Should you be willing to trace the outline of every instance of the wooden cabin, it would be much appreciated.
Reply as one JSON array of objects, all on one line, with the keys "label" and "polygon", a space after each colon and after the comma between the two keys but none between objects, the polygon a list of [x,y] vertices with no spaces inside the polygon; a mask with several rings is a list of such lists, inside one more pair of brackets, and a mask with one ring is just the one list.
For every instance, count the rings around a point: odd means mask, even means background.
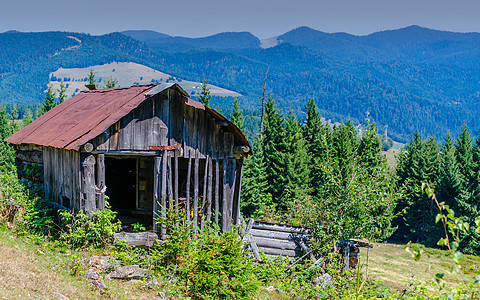
[{"label": "wooden cabin", "polygon": [[184,211],[187,218],[204,227],[207,221],[218,222],[223,231],[228,231],[232,224],[238,224],[240,215],[240,198],[243,158],[252,153],[248,141],[238,128],[219,113],[201,103],[188,98],[188,94],[178,84],[151,84],[121,88],[84,91],[52,109],[24,128],[7,139],[16,148],[16,161],[19,177],[43,184],[45,195],[60,204],[75,211],[90,212],[105,208],[105,197],[124,223],[141,222],[148,228],[165,230],[156,223],[157,216],[165,215],[167,209]]}]

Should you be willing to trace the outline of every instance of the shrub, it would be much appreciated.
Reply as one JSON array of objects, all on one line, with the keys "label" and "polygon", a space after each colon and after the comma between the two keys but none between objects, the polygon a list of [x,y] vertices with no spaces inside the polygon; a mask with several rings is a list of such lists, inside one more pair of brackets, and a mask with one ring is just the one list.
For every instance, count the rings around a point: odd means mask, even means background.
[{"label": "shrub", "polygon": [[76,247],[81,247],[85,248],[89,247],[96,248],[101,248],[107,245],[115,237],[115,232],[121,230],[121,225],[120,221],[115,221],[116,214],[108,205],[105,209],[92,212],[88,216],[82,212],[76,214],[66,211],[61,211],[60,214],[64,227],[63,231],[61,232],[60,239],[67,244]]}]

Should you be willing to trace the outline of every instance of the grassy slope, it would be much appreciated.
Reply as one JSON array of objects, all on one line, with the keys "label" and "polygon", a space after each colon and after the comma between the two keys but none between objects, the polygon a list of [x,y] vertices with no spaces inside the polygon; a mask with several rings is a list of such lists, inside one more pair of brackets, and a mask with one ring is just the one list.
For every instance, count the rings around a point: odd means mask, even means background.
[{"label": "grassy slope", "polygon": [[83,257],[83,253],[62,253],[53,248],[49,248],[41,243],[36,243],[34,239],[29,239],[16,236],[10,231],[0,227],[0,299],[55,299],[54,293],[60,293],[71,299],[153,299],[158,295],[152,290],[141,288],[139,282],[124,282],[112,280],[103,280],[109,291],[102,296],[90,281],[81,276],[73,276],[69,269],[69,261],[72,256]]},{"label": "grassy slope", "polygon": [[[369,276],[382,281],[386,286],[401,290],[408,287],[411,283],[417,283],[424,284],[428,281],[434,281],[436,273],[444,273],[446,285],[452,287],[461,282],[463,275],[471,279],[475,277],[476,272],[474,270],[480,263],[480,257],[467,254],[461,262],[462,268],[462,274],[451,273],[453,262],[446,251],[428,248],[426,250],[430,257],[424,254],[418,262],[414,261],[410,253],[407,252],[404,245],[384,244],[378,244],[370,250],[369,263]],[[366,249],[362,247],[361,256],[361,262],[364,272],[367,253]],[[429,287],[430,290],[434,290],[434,287]]]}]

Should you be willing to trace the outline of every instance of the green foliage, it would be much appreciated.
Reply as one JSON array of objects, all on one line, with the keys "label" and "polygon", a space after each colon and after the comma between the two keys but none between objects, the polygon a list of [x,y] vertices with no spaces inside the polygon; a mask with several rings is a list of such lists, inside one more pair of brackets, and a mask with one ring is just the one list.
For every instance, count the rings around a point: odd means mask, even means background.
[{"label": "green foliage", "polygon": [[142,224],[138,222],[134,223],[132,225],[133,228],[132,229],[133,232],[141,232],[146,230],[145,226]]},{"label": "green foliage", "polygon": [[27,109],[23,119],[23,126],[26,126],[33,122],[33,115],[31,110],[29,109]]},{"label": "green foliage", "polygon": [[229,232],[218,234],[218,228],[214,226],[206,227],[203,231],[195,233],[197,229],[193,227],[191,223],[185,222],[182,215],[169,210],[166,217],[160,217],[160,223],[164,224],[168,233],[167,243],[155,244],[151,253],[152,257],[151,266],[160,273],[178,277],[184,282],[181,286],[186,287],[181,293],[195,299],[223,299],[228,298],[247,299],[255,293],[259,286],[259,282],[256,275],[254,263],[241,251],[242,243],[235,228]]},{"label": "green foliage", "polygon": [[9,171],[14,168],[14,149],[8,143],[4,141],[5,139],[13,134],[13,128],[12,123],[10,123],[8,119],[4,108],[0,106],[0,173]]},{"label": "green foliage", "polygon": [[96,78],[93,68],[90,68],[88,75],[87,74],[89,84],[91,85],[95,85],[96,83]]},{"label": "green foliage", "polygon": [[116,212],[113,212],[108,205],[105,209],[92,212],[88,215],[87,215],[82,212],[76,214],[66,211],[61,211],[60,214],[62,222],[64,225],[64,230],[61,232],[60,239],[67,244],[73,247],[86,248],[90,247],[95,248],[100,248],[104,247],[113,240],[115,233],[121,229],[121,225],[120,221],[115,221]]},{"label": "green foliage", "polygon": [[204,78],[202,85],[202,89],[201,94],[197,97],[199,102],[203,103],[204,105],[209,106],[210,101],[211,97],[210,95],[210,91],[207,84],[206,80]]},{"label": "green foliage", "polygon": [[232,113],[229,119],[234,124],[241,130],[244,131],[245,129],[244,118],[243,113],[240,107],[239,101],[237,97],[234,97],[234,100]]},{"label": "green foliage", "polygon": [[63,103],[66,100],[67,96],[64,82],[61,80],[60,86],[58,90],[57,88],[58,95],[58,99],[59,103]]},{"label": "green foliage", "polygon": [[118,80],[116,78],[112,78],[112,75],[109,80],[105,83],[105,87],[106,89],[115,88],[119,86],[118,84]]},{"label": "green foliage", "polygon": [[53,91],[53,88],[51,84],[49,84],[47,90],[46,94],[44,98],[44,101],[42,105],[42,114],[45,113],[53,108],[57,105],[57,103],[55,99],[55,91]]}]

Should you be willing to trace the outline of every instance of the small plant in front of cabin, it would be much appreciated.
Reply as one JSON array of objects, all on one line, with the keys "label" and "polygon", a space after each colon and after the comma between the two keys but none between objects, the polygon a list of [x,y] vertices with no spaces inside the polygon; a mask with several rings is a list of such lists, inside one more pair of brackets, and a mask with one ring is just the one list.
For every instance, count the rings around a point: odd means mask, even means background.
[{"label": "small plant in front of cabin", "polygon": [[39,167],[37,163],[28,163],[24,166],[23,170],[27,176],[34,179],[38,179],[41,175],[42,171],[40,167]]},{"label": "small plant in front of cabin", "polygon": [[115,233],[121,229],[121,222],[115,220],[116,213],[107,205],[105,209],[92,212],[88,215],[87,215],[82,212],[75,214],[71,212],[65,211],[60,212],[64,228],[60,236],[60,240],[73,247],[92,248],[100,248],[104,247],[113,240]]},{"label": "small plant in front of cabin", "polygon": [[132,224],[132,231],[135,232],[141,232],[146,230],[145,226],[142,224],[138,222]]}]

